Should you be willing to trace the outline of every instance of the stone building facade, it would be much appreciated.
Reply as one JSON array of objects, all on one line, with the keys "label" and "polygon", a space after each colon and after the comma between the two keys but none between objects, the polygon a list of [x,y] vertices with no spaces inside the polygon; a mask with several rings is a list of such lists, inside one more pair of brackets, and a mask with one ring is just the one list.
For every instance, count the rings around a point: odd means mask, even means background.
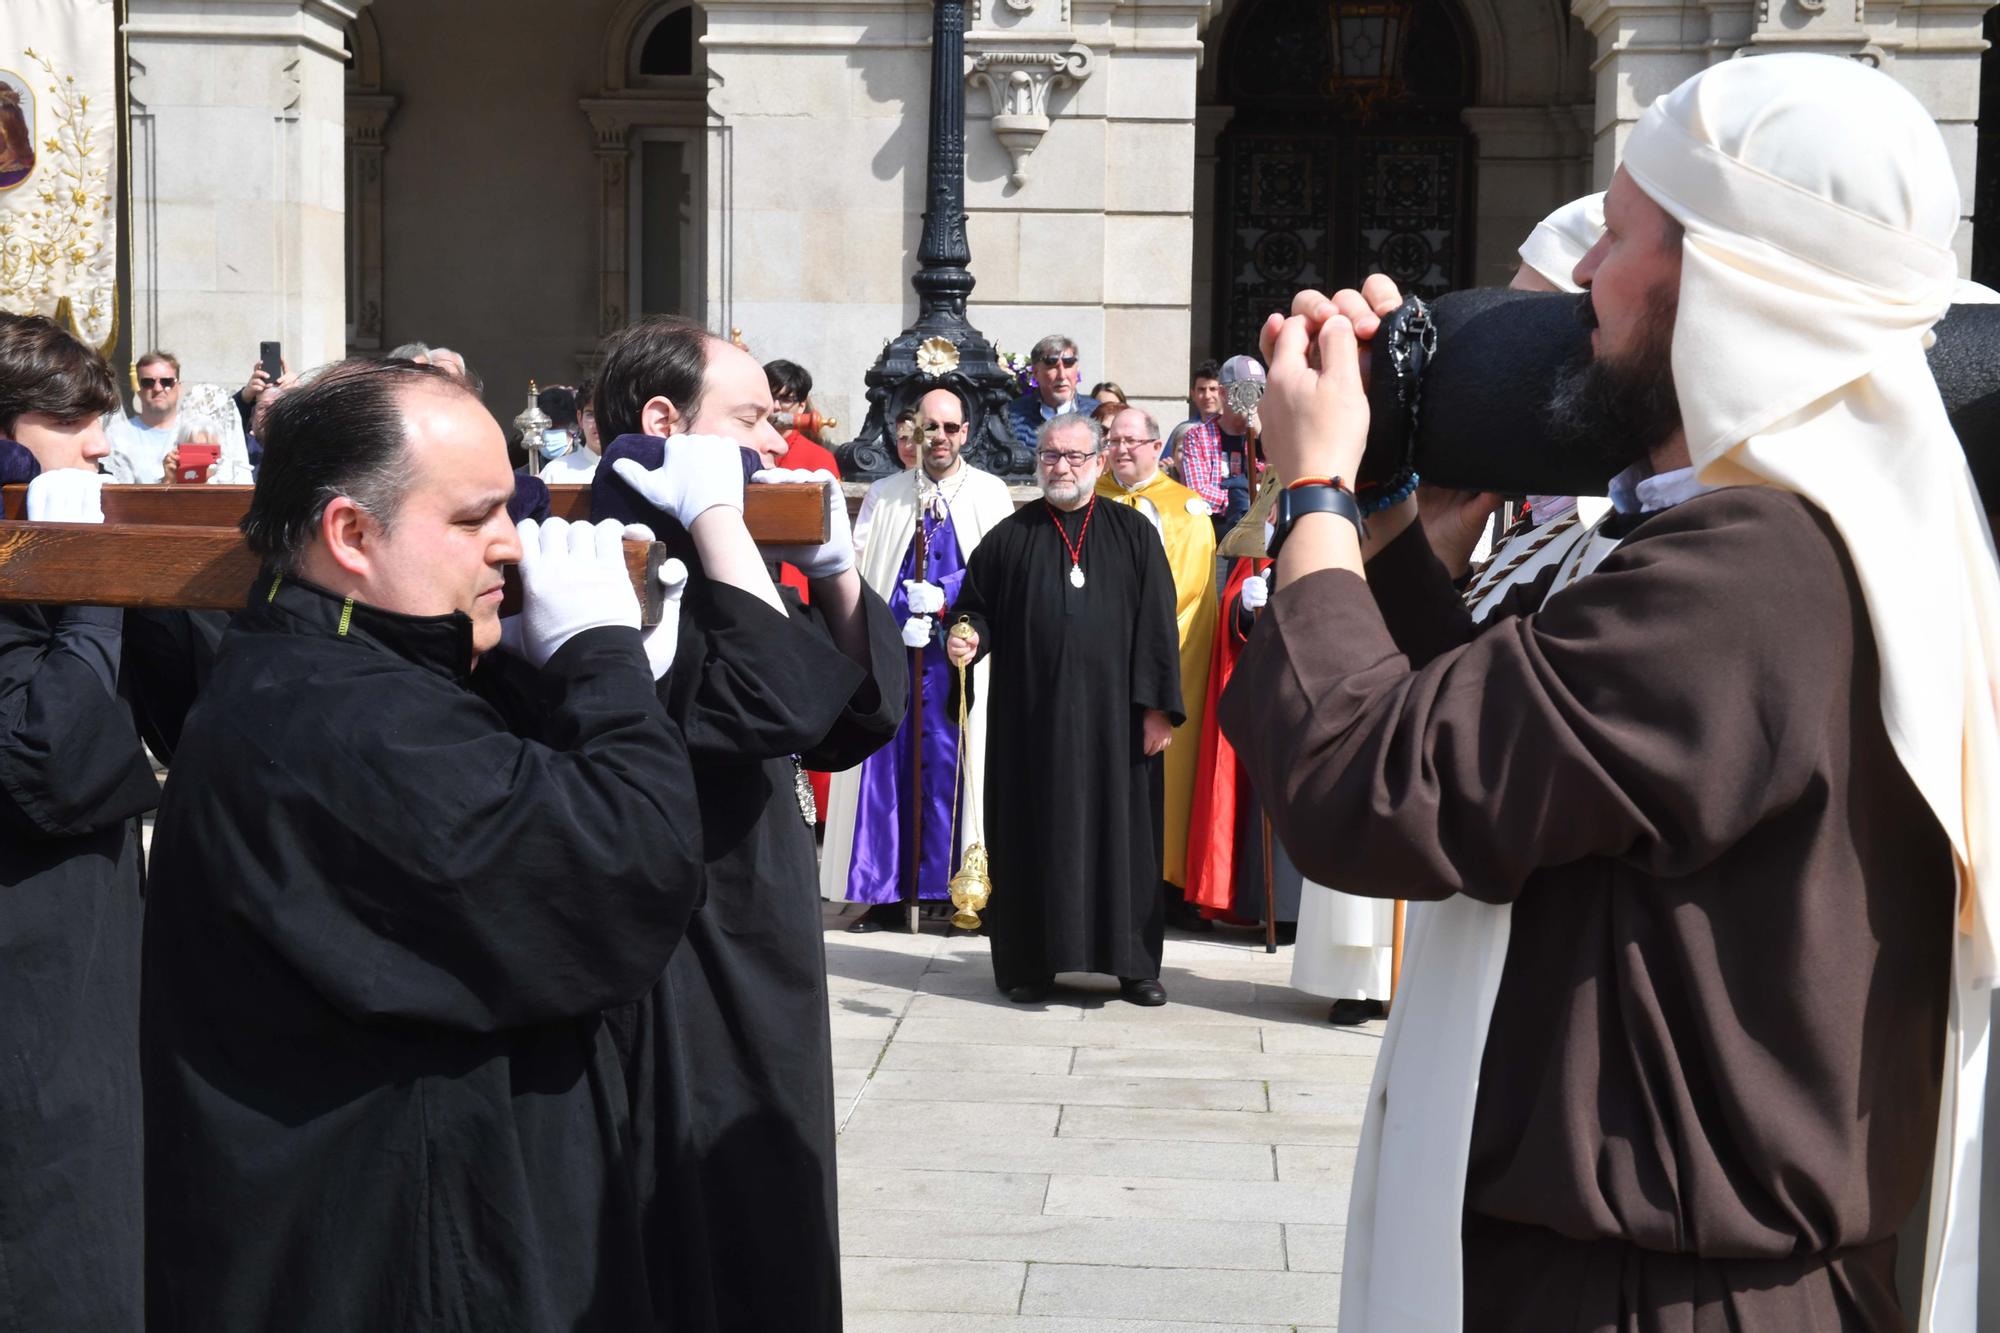
[{"label": "stone building facade", "polygon": [[[912,0],[129,0],[134,128],[134,343],[173,347],[191,379],[240,383],[262,338],[281,338],[294,368],[416,339],[464,350],[503,418],[518,409],[527,380],[574,380],[603,332],[642,312],[682,312],[813,370],[821,409],[858,425],[864,369],[916,312],[909,284],[922,201],[931,6]],[[1770,49],[1820,49],[1876,62],[1914,89],[1945,128],[1972,209],[1986,0],[1694,0],[1418,0],[1408,48],[1409,99],[1370,111],[1327,95],[1331,24],[1328,0],[967,0],[967,187],[976,325],[1011,352],[1059,329],[1081,344],[1086,383],[1105,378],[1176,418],[1192,361],[1243,350],[1257,313],[1297,286],[1347,280],[1379,265],[1423,289],[1505,281],[1518,240],[1548,208],[1607,181],[1623,138],[1647,101],[1707,62]]]}]

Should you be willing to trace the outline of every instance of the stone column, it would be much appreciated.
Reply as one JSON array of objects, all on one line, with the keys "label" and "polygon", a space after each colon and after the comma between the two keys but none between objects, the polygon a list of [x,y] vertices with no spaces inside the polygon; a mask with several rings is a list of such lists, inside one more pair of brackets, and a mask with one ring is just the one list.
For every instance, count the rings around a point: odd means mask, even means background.
[{"label": "stone column", "polygon": [[1980,27],[1989,0],[1948,0],[1944,3],[1905,4],[1903,0],[1767,0],[1718,2],[1689,7],[1657,0],[1574,0],[1573,12],[1598,41],[1594,174],[1597,187],[1607,186],[1629,132],[1648,103],[1689,76],[1717,60],[1782,51],[1809,51],[1853,58],[1878,67],[1908,86],[1940,125],[1957,168],[1966,218],[1958,237],[1962,270],[1969,266],[1980,61],[1985,46]]},{"label": "stone column", "polygon": [[295,370],[339,358],[345,352],[345,257],[344,29],[367,0],[131,0],[128,24],[135,126],[134,346],[157,343],[179,353],[188,380],[239,386],[262,340],[279,339]]},{"label": "stone column", "polygon": [[1592,190],[1592,106],[1468,107],[1461,115],[1474,136],[1481,207],[1475,228],[1474,285],[1506,285],[1518,267],[1518,246],[1540,219],[1557,206]]},{"label": "stone column", "polygon": [[354,238],[350,287],[354,297],[350,344],[354,351],[378,351],[382,346],[383,312],[383,196],[382,173],[385,129],[398,101],[391,95],[377,93],[346,96],[346,138],[355,217],[348,220],[349,234]]},{"label": "stone column", "polygon": [[595,153],[599,168],[599,336],[606,335],[624,326],[630,289],[628,170],[630,157],[629,134],[632,122],[612,109],[587,100],[583,105],[595,138]]}]

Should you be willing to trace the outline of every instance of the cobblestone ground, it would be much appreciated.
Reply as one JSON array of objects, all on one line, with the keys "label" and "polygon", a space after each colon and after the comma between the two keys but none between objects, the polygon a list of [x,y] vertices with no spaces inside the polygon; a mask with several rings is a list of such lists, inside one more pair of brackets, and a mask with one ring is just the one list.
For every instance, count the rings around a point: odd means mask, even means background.
[{"label": "cobblestone ground", "polygon": [[994,989],[985,940],[942,933],[849,935],[837,904],[828,906],[826,928],[837,1101],[846,1328],[853,1333],[1330,1333],[1336,1319],[1347,1198],[1362,1111],[1382,1024],[1339,1030],[1325,1023],[1326,1002],[1289,989],[1290,947],[1269,956],[1247,932],[1168,937],[1162,978],[1170,1004],[1146,1010],[1121,1002],[1109,978],[1073,977],[1042,1006],[1016,1007]]}]

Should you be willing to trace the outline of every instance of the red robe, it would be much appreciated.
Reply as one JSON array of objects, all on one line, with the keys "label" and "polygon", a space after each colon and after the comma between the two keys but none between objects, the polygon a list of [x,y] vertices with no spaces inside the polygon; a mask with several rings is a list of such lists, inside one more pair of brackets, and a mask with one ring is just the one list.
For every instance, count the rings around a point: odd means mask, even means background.
[{"label": "red robe", "polygon": [[1236,629],[1236,611],[1245,579],[1269,567],[1268,560],[1237,559],[1220,598],[1221,613],[1215,635],[1207,688],[1208,712],[1204,715],[1190,821],[1187,857],[1187,900],[1215,915],[1228,912],[1232,906],[1236,859],[1235,831],[1242,774],[1235,751],[1216,723],[1218,704],[1246,640]]}]

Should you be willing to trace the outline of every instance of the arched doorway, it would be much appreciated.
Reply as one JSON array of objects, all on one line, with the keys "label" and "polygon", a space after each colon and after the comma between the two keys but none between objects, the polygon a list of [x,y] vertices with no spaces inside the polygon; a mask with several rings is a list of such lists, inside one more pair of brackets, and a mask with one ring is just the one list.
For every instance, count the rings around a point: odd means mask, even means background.
[{"label": "arched doorway", "polygon": [[1263,319],[1301,288],[1345,286],[1374,271],[1389,273],[1408,291],[1431,296],[1464,283],[1471,269],[1471,147],[1461,116],[1477,84],[1464,17],[1449,0],[1419,0],[1411,19],[1406,59],[1407,95],[1361,114],[1329,93],[1334,70],[1333,7],[1325,0],[1240,0],[1222,35],[1216,99],[1231,111],[1217,147],[1214,344],[1220,355],[1253,350]]}]

